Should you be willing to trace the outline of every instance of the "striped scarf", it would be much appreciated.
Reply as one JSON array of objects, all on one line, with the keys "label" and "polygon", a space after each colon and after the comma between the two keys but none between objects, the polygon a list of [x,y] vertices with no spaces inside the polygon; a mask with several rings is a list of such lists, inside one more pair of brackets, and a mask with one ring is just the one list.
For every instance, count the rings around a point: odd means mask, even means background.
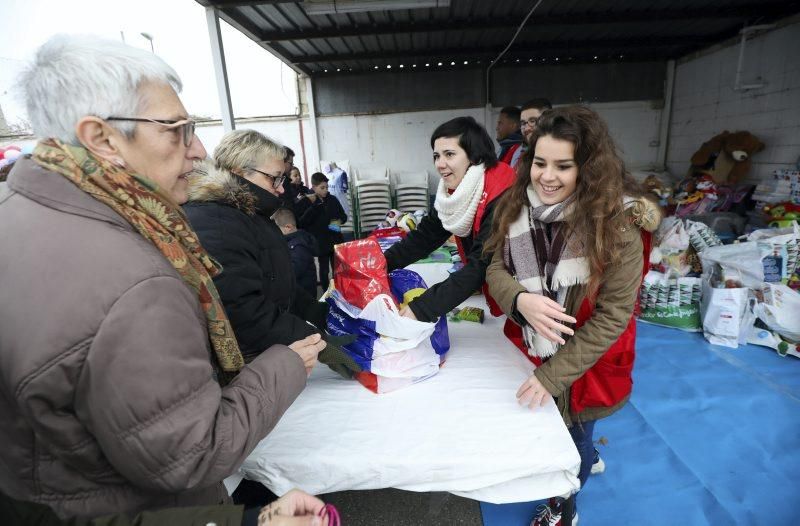
[{"label": "striped scarf", "polygon": [[[511,223],[503,248],[503,259],[506,267],[528,292],[547,296],[563,306],[571,286],[587,283],[591,276],[582,241],[567,228],[565,221],[574,207],[574,194],[561,203],[553,205],[544,205],[530,184],[526,190],[530,205],[523,205],[518,218]],[[546,357],[553,356],[560,346],[537,334],[528,324],[523,329],[524,340],[529,353],[533,356]]]},{"label": "striped scarf", "polygon": [[206,318],[209,338],[219,367],[225,372],[219,378],[223,384],[245,364],[212,277],[220,273],[221,269],[200,244],[180,207],[151,180],[128,171],[94,155],[84,148],[64,144],[54,138],[38,142],[31,158],[41,166],[65,177],[90,196],[108,206],[129,222],[140,235],[155,246],[172,265],[184,281],[196,294]]}]

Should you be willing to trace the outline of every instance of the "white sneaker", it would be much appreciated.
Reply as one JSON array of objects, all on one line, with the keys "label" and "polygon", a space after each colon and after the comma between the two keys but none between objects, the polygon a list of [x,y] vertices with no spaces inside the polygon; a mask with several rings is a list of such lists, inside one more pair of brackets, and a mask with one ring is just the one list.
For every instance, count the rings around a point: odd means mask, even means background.
[{"label": "white sneaker", "polygon": [[605,470],[605,464],[601,457],[600,457],[599,453],[597,449],[595,449],[594,460],[590,473],[592,475],[603,473]]}]

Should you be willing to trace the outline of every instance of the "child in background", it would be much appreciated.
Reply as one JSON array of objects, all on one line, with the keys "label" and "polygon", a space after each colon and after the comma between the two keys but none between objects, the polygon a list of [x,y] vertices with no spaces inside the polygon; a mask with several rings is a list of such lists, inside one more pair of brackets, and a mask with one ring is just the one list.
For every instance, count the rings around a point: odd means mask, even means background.
[{"label": "child in background", "polygon": [[305,230],[298,230],[294,213],[286,208],[281,208],[273,214],[273,220],[281,230],[289,246],[292,265],[297,285],[307,291],[312,297],[317,298],[316,273],[314,259],[318,254],[318,247],[316,239]]},{"label": "child in background", "polygon": [[313,235],[317,240],[319,251],[318,259],[319,263],[319,283],[323,289],[327,289],[329,282],[329,271],[334,245],[343,242],[343,236],[341,232],[341,225],[347,220],[347,216],[339,200],[334,196],[328,194],[328,178],[320,172],[315,172],[311,178],[313,193],[295,203],[295,212],[298,218],[298,226]]},{"label": "child in background", "polygon": [[284,202],[284,206],[293,210],[296,202],[301,199],[304,199],[306,195],[314,193],[310,189],[303,185],[302,177],[299,168],[293,166],[290,170],[287,178],[284,183],[284,192],[282,196]]}]

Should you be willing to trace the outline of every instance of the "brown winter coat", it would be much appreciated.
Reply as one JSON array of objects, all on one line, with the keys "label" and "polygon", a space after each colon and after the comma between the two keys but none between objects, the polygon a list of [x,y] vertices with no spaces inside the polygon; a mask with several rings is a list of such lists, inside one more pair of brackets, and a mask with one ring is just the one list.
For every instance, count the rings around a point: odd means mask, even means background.
[{"label": "brown winter coat", "polygon": [[6,185],[0,185],[0,389],[0,491],[16,499],[47,504],[61,516],[93,517],[119,512],[132,513],[159,507],[214,504],[229,501],[221,481],[236,469],[304,388],[306,377],[301,358],[285,346],[275,345],[248,365],[223,389],[215,379],[205,319],[195,294],[156,248],[135,232],[123,218],[60,175],[47,171],[28,160],[19,160]]},{"label": "brown winter coat", "polygon": [[[603,276],[594,313],[586,324],[575,332],[573,337],[565,336],[566,344],[552,357],[535,370],[535,376],[556,400],[559,410],[568,426],[577,421],[591,421],[611,415],[626,404],[628,397],[611,407],[588,407],[576,416],[570,409],[570,386],[595,364],[625,330],[632,315],[642,276],[643,260],[643,247],[639,228],[632,224],[624,233],[621,247],[621,257],[619,265],[608,269]],[[501,308],[512,319],[517,294],[527,291],[506,269],[502,257],[502,251],[497,250],[487,271],[486,279],[490,292]],[[575,317],[587,293],[587,286],[572,286],[565,301],[566,313]],[[643,199],[641,204],[646,207],[641,227],[650,232],[656,229],[660,220],[660,213],[655,205]]]}]

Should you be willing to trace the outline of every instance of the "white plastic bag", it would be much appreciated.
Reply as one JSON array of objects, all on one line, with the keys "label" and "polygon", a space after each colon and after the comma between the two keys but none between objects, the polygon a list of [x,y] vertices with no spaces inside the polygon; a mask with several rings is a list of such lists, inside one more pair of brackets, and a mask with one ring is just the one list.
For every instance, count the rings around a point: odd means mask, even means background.
[{"label": "white plastic bag", "polygon": [[[728,284],[729,288],[733,282],[739,287],[759,289],[764,281],[764,271],[762,263],[762,253],[755,241],[735,244],[710,247],[699,254],[702,264],[704,281],[708,275],[713,275],[714,279]],[[721,275],[716,273],[721,268]]]},{"label": "white plastic bag", "polygon": [[800,294],[785,285],[772,283],[764,283],[764,302],[757,305],[756,314],[760,320],[773,330],[791,342],[800,343]]},{"label": "white plastic bag", "polygon": [[432,335],[435,328],[435,323],[423,322],[400,316],[398,309],[394,301],[389,295],[379,294],[370,301],[359,314],[359,318],[375,322],[375,330],[381,335],[399,339],[407,339],[428,338]]},{"label": "white plastic bag", "polygon": [[704,336],[712,344],[733,348],[737,348],[739,343],[745,343],[751,331],[755,317],[748,313],[748,309],[752,310],[752,304],[748,301],[749,289],[745,288],[712,288],[709,281],[704,279],[701,303],[701,309]]},{"label": "white plastic bag", "polygon": [[411,379],[416,382],[429,377],[437,373],[442,359],[433,347],[430,339],[436,327],[436,323],[422,322],[401,316],[392,297],[384,294],[377,295],[361,310],[345,301],[337,291],[333,291],[330,296],[339,308],[353,318],[368,321],[374,323],[374,330],[378,337],[371,343],[369,372],[380,377],[398,379],[402,378]]}]

